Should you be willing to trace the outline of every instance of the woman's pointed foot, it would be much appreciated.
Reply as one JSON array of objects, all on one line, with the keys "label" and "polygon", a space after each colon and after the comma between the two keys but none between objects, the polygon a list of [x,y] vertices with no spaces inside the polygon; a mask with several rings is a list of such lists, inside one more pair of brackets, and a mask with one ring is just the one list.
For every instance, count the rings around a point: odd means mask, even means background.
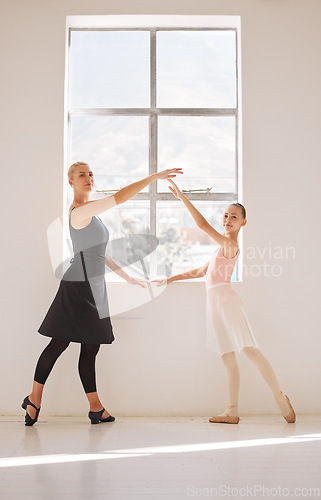
[{"label": "woman's pointed foot", "polygon": [[30,402],[29,396],[26,396],[23,401],[21,407],[26,410],[25,421],[25,425],[27,426],[31,426],[35,423],[37,422],[40,410],[41,407],[37,408],[35,404],[31,401]]},{"label": "woman's pointed foot", "polygon": [[238,409],[238,405],[233,405],[229,404],[225,412],[221,414],[217,415],[214,416],[209,419],[209,422],[214,423],[221,423],[238,424],[239,422]]},{"label": "woman's pointed foot", "polygon": [[288,397],[284,394],[282,392],[277,396],[275,396],[276,401],[281,411],[282,415],[288,423],[294,423],[296,420],[296,415]]}]

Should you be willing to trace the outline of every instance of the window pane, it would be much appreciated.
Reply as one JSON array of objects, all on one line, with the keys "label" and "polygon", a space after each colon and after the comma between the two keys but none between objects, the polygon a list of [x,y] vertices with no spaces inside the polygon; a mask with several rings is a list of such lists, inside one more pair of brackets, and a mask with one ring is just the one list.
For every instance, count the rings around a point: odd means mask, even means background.
[{"label": "window pane", "polygon": [[150,41],[150,36],[148,32],[130,31],[71,31],[71,108],[123,107],[149,107],[150,97],[150,65],[149,61]]},{"label": "window pane", "polygon": [[157,107],[167,107],[236,108],[236,37],[234,31],[194,31],[157,32]]},{"label": "window pane", "polygon": [[[197,227],[194,220],[184,205],[179,201],[159,201],[157,204],[157,235],[160,240],[160,244],[158,248],[158,274],[161,274],[160,269],[165,268],[166,276],[170,276],[199,267],[207,263],[218,244],[203,231]],[[226,207],[233,202],[221,201],[202,201],[192,203],[217,231],[223,234],[222,221],[223,214]],[[236,266],[231,280],[235,282],[236,270]]]},{"label": "window pane", "polygon": [[[144,272],[150,273],[150,202],[143,200],[130,200],[123,204],[119,205],[99,215],[109,231],[109,241],[107,245],[106,251],[119,265],[131,263],[130,268],[125,270],[129,274],[139,279],[145,279]],[[106,267],[106,281],[124,281],[115,272],[109,272]],[[154,238],[151,243],[154,244]]]},{"label": "window pane", "polygon": [[[176,177],[180,189],[197,189],[212,188],[211,192],[235,192],[236,188],[235,181],[235,117],[159,117],[159,137],[158,146],[159,170],[177,167],[182,167],[184,174]],[[161,182],[158,189],[169,193],[166,183]]]},{"label": "window pane", "polygon": [[[99,116],[92,117],[82,116],[72,117],[72,140],[71,149],[72,153],[71,162],[84,161],[90,165],[94,174],[95,189],[118,189],[149,175],[149,136],[148,117]],[[148,192],[148,186],[143,190]]]}]

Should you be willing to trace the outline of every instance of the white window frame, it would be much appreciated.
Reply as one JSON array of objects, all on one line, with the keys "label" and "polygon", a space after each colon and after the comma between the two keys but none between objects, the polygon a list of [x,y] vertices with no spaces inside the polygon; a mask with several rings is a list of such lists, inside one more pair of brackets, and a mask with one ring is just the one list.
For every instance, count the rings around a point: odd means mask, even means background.
[{"label": "white window frame", "polygon": [[[213,15],[205,16],[177,15],[104,15],[102,16],[67,16],[66,21],[65,95],[64,118],[64,179],[66,178],[68,169],[70,165],[71,123],[71,116],[106,116],[115,115],[138,116],[149,116],[150,145],[149,150],[149,174],[155,173],[157,169],[157,154],[158,116],[235,116],[235,148],[236,188],[235,193],[191,193],[186,195],[190,201],[209,200],[224,200],[232,202],[236,199],[241,202],[243,193],[242,182],[242,140],[241,59],[241,23],[240,16],[217,16]],[[69,106],[70,99],[69,92],[69,63],[70,35],[72,30],[148,30],[150,34],[151,103],[149,108],[108,108],[71,110]],[[192,108],[156,108],[156,33],[160,30],[234,30],[236,35],[236,109],[206,108],[202,109]],[[150,235],[156,235],[156,203],[160,200],[173,200],[172,193],[157,193],[157,183],[152,183],[149,187],[149,192],[137,194],[133,199],[150,201]],[[64,180],[64,227],[68,226],[67,187]],[[236,281],[242,281],[242,265],[237,265]],[[243,235],[240,231],[240,247],[243,243]]]}]

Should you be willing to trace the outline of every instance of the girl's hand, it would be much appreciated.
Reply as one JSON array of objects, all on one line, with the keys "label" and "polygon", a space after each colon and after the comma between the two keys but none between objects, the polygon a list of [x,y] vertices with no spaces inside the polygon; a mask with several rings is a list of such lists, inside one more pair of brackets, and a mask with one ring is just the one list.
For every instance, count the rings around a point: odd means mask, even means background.
[{"label": "girl's hand", "polygon": [[171,283],[171,282],[170,278],[166,278],[162,279],[159,279],[150,281],[153,283],[154,282],[158,283],[157,286],[167,285],[167,284]]},{"label": "girl's hand", "polygon": [[161,172],[156,173],[155,176],[156,179],[161,180],[165,179],[170,180],[170,178],[175,177],[176,177],[176,174],[183,174],[182,169],[183,168],[175,168],[171,169],[167,169]]},{"label": "girl's hand", "polygon": [[127,279],[126,277],[126,281],[131,284],[143,286],[141,287],[146,288],[147,285],[145,280],[138,280],[133,277],[130,276],[129,275]]},{"label": "girl's hand", "polygon": [[173,185],[171,187],[169,184],[169,188],[173,194],[173,195],[179,199],[182,199],[183,195],[184,196],[182,192],[179,189],[175,183],[170,179],[167,180]]}]

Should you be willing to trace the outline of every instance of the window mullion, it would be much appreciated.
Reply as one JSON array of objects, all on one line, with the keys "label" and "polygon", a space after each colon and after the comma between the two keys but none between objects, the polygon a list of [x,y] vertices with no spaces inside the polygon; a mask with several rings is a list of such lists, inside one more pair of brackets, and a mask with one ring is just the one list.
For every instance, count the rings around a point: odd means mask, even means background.
[{"label": "window mullion", "polygon": [[[150,175],[157,172],[157,139],[158,133],[156,107],[156,30],[151,30],[150,33],[150,109],[150,158],[149,171]],[[149,188],[150,198],[150,235],[152,236],[151,241],[156,234],[156,203],[157,181],[150,184]],[[156,254],[151,252],[150,271],[151,276],[155,276],[157,271],[157,263]]]},{"label": "window mullion", "polygon": [[156,107],[156,30],[151,30],[150,35],[150,104],[152,112],[154,112]]}]

